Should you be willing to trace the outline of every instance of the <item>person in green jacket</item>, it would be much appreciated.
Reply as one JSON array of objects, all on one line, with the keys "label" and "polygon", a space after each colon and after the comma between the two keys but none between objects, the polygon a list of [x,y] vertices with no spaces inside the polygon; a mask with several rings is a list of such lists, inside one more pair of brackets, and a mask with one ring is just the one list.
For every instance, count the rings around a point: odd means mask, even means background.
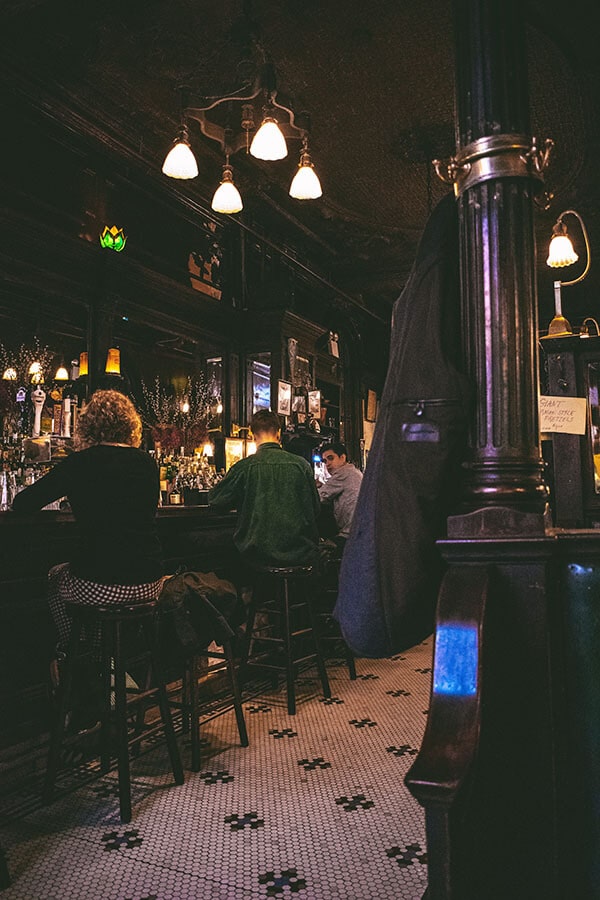
[{"label": "person in green jacket", "polygon": [[319,556],[319,538],[317,524],[320,506],[312,468],[306,460],[282,449],[280,442],[280,417],[272,411],[260,410],[252,418],[251,427],[257,446],[257,453],[235,463],[224,478],[209,493],[209,502],[211,506],[237,510],[238,518],[234,536],[234,542],[244,563],[250,565],[290,566],[316,564]]}]

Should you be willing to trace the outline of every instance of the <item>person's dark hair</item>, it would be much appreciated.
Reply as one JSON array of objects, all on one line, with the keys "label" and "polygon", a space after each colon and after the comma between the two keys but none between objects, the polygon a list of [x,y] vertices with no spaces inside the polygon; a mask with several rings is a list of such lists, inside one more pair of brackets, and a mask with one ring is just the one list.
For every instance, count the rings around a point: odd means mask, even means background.
[{"label": "person's dark hair", "polygon": [[332,451],[334,453],[339,456],[345,455],[348,460],[348,455],[346,447],[343,443],[339,442],[331,442],[322,446],[320,450],[321,457],[323,457],[323,454],[328,451]]},{"label": "person's dark hair", "polygon": [[261,409],[254,414],[250,423],[251,430],[254,435],[266,434],[275,434],[281,427],[280,419],[277,413],[269,410]]},{"label": "person's dark hair", "polygon": [[115,443],[126,444],[133,447],[140,447],[142,432],[142,425],[140,417],[133,404],[125,395],[113,390],[99,390],[94,392],[85,408],[79,415],[75,433],[75,445],[79,450],[102,443]]}]

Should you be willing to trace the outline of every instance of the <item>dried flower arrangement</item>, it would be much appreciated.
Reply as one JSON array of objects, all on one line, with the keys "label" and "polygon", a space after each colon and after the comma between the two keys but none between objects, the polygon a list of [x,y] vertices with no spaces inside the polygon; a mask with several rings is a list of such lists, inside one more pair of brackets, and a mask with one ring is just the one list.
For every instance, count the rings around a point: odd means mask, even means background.
[{"label": "dried flower arrangement", "polygon": [[159,443],[162,449],[168,452],[178,451],[183,447],[186,455],[207,439],[207,422],[211,392],[204,378],[188,376],[184,390],[177,390],[170,384],[164,384],[157,375],[152,386],[147,385],[142,378],[141,385],[142,393],[141,402],[137,403],[144,424],[151,429],[154,442]]}]

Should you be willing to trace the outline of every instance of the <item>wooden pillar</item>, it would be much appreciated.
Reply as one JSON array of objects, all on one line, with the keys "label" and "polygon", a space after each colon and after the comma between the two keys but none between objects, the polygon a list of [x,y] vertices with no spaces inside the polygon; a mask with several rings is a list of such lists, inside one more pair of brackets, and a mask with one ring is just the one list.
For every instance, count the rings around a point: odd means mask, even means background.
[{"label": "wooden pillar", "polygon": [[[557,664],[557,577],[554,541],[544,528],[546,496],[538,431],[538,365],[533,200],[546,159],[529,132],[526,43],[522,0],[454,0],[456,49],[456,156],[437,171],[455,185],[459,214],[463,353],[474,390],[463,512],[448,519],[448,539],[438,544],[449,566],[438,605],[431,712],[422,748],[405,782],[426,809],[430,879],[427,900],[558,900],[563,897],[558,876],[556,697],[560,674]],[[473,639],[472,665],[478,669],[469,691],[446,675],[460,672],[465,660],[456,646],[444,654],[444,632],[455,633],[457,624],[466,624]],[[479,718],[477,728],[465,729],[464,709],[476,697]]]},{"label": "wooden pillar", "polygon": [[537,407],[538,363],[536,349],[537,331],[533,197],[538,188],[545,155],[537,149],[529,131],[527,65],[522,3],[511,0],[455,0],[456,50],[456,157],[450,161],[446,177],[453,181],[458,198],[460,236],[463,349],[468,374],[475,390],[465,485],[465,509],[470,511],[498,505],[527,515],[515,517],[513,531],[541,531],[546,495],[538,432]]}]

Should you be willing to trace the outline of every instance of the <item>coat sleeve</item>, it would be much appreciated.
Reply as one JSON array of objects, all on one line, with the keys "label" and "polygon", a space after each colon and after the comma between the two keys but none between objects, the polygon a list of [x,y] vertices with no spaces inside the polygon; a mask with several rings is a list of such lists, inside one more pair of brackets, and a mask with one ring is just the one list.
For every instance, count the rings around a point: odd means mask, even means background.
[{"label": "coat sleeve", "polygon": [[53,467],[47,474],[33,484],[18,493],[13,500],[12,510],[18,513],[30,513],[41,509],[48,504],[68,494],[70,480],[71,464],[68,458]]},{"label": "coat sleeve", "polygon": [[239,462],[233,465],[225,477],[209,491],[208,500],[210,506],[232,509],[236,508],[243,495],[244,467],[239,468]]},{"label": "coat sleeve", "polygon": [[341,494],[343,487],[334,474],[334,475],[329,478],[328,481],[318,486],[318,495],[321,502],[329,502]]}]

